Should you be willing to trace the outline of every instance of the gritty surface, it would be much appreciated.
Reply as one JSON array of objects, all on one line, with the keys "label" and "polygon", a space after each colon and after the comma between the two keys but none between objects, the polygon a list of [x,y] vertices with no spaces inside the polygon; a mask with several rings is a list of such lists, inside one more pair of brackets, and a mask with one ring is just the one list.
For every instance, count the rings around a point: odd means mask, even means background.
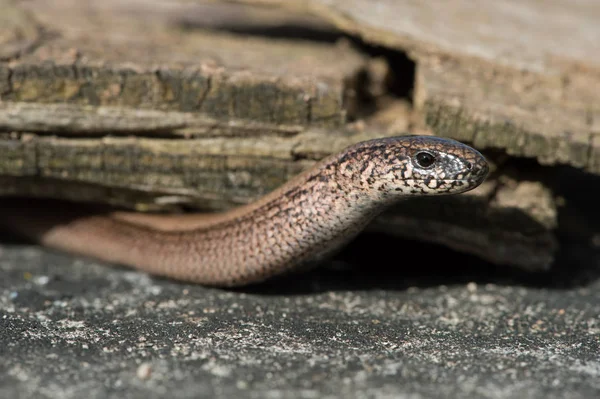
[{"label": "gritty surface", "polygon": [[[388,274],[366,267],[369,276],[381,273],[377,281],[349,268],[329,267],[256,288],[231,291],[174,283],[135,272],[16,243],[0,243],[0,396],[4,398],[155,398],[162,397],[253,398],[320,397],[366,398],[378,397],[411,398],[451,397],[464,398],[589,398],[600,397],[600,279],[589,279],[585,284],[564,288],[529,284],[527,279],[505,282],[483,269],[449,271],[435,279],[423,276],[434,274],[423,261],[416,269],[423,269],[421,277],[404,269]],[[387,266],[402,269],[401,258],[396,259]],[[440,249],[440,257],[450,257]],[[410,244],[414,252],[421,248]]]}]

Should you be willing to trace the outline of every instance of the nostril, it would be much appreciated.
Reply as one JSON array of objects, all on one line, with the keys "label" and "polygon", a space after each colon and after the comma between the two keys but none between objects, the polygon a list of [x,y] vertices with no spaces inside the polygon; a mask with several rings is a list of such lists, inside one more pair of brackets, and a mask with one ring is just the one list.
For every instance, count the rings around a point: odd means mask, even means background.
[{"label": "nostril", "polygon": [[466,166],[467,170],[472,170],[473,166],[474,165],[470,162],[467,162]]}]

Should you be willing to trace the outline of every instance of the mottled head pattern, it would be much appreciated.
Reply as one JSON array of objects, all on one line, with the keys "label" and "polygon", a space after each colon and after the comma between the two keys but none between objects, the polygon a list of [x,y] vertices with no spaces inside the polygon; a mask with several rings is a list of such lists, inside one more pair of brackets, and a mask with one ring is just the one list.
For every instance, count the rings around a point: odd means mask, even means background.
[{"label": "mottled head pattern", "polygon": [[340,157],[338,172],[348,178],[355,187],[375,194],[380,197],[392,198],[398,196],[455,194],[470,190],[481,184],[487,176],[489,168],[484,156],[476,150],[455,140],[425,136],[405,136],[399,137],[376,139],[360,143],[348,148]]}]

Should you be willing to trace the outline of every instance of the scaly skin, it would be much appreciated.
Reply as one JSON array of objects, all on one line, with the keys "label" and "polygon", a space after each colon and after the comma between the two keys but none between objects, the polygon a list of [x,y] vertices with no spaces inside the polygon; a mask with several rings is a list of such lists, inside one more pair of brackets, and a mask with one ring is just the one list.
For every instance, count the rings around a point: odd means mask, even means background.
[{"label": "scaly skin", "polygon": [[0,199],[0,224],[44,245],[73,253],[130,266],[154,274],[179,280],[217,286],[237,286],[258,282],[322,258],[354,237],[377,215],[402,198],[418,196],[456,194],[474,189],[484,181],[489,170],[484,157],[474,149],[452,140],[423,136],[406,136],[371,140],[357,144],[323,160],[258,201],[216,216],[191,215],[162,216],[120,212],[113,213],[93,212],[48,200],[30,200]]}]

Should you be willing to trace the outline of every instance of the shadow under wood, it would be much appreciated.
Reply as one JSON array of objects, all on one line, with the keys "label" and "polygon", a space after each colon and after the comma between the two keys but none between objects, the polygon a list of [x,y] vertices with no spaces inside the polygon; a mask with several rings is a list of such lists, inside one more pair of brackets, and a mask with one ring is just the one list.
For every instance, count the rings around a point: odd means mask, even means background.
[{"label": "shadow under wood", "polygon": [[417,241],[399,239],[383,233],[368,233],[360,236],[335,258],[314,269],[301,273],[296,273],[272,279],[261,284],[235,289],[240,292],[270,295],[300,295],[328,291],[381,289],[386,290],[403,290],[413,287],[425,288],[443,285],[464,285],[470,282],[481,284],[514,285],[536,288],[567,289],[584,286],[600,278],[600,267],[598,260],[598,252],[577,242],[564,241],[555,263],[549,271],[529,272],[519,268],[487,262],[475,256],[454,251],[443,246]]},{"label": "shadow under wood", "polygon": [[[536,288],[565,289],[584,287],[600,279],[600,177],[586,173],[571,167],[556,167],[537,177],[550,187],[560,205],[557,210],[558,229],[549,231],[518,208],[501,208],[491,211],[481,199],[470,200],[466,195],[443,198],[429,198],[404,202],[398,206],[398,214],[409,215],[417,220],[463,220],[465,225],[485,231],[495,227],[501,230],[511,229],[516,233],[520,231],[532,235],[546,231],[558,241],[558,249],[549,268],[541,271],[528,271],[523,268],[488,262],[478,257],[427,242],[400,239],[389,234],[377,233],[362,234],[345,248],[333,261],[306,273],[284,276],[243,290],[249,292],[267,294],[297,294],[333,290],[354,290],[385,289],[402,290],[412,287],[431,287],[441,285],[463,285],[467,283],[513,285]],[[520,172],[529,171],[531,167],[517,167]],[[431,202],[427,207],[422,202]]]}]

